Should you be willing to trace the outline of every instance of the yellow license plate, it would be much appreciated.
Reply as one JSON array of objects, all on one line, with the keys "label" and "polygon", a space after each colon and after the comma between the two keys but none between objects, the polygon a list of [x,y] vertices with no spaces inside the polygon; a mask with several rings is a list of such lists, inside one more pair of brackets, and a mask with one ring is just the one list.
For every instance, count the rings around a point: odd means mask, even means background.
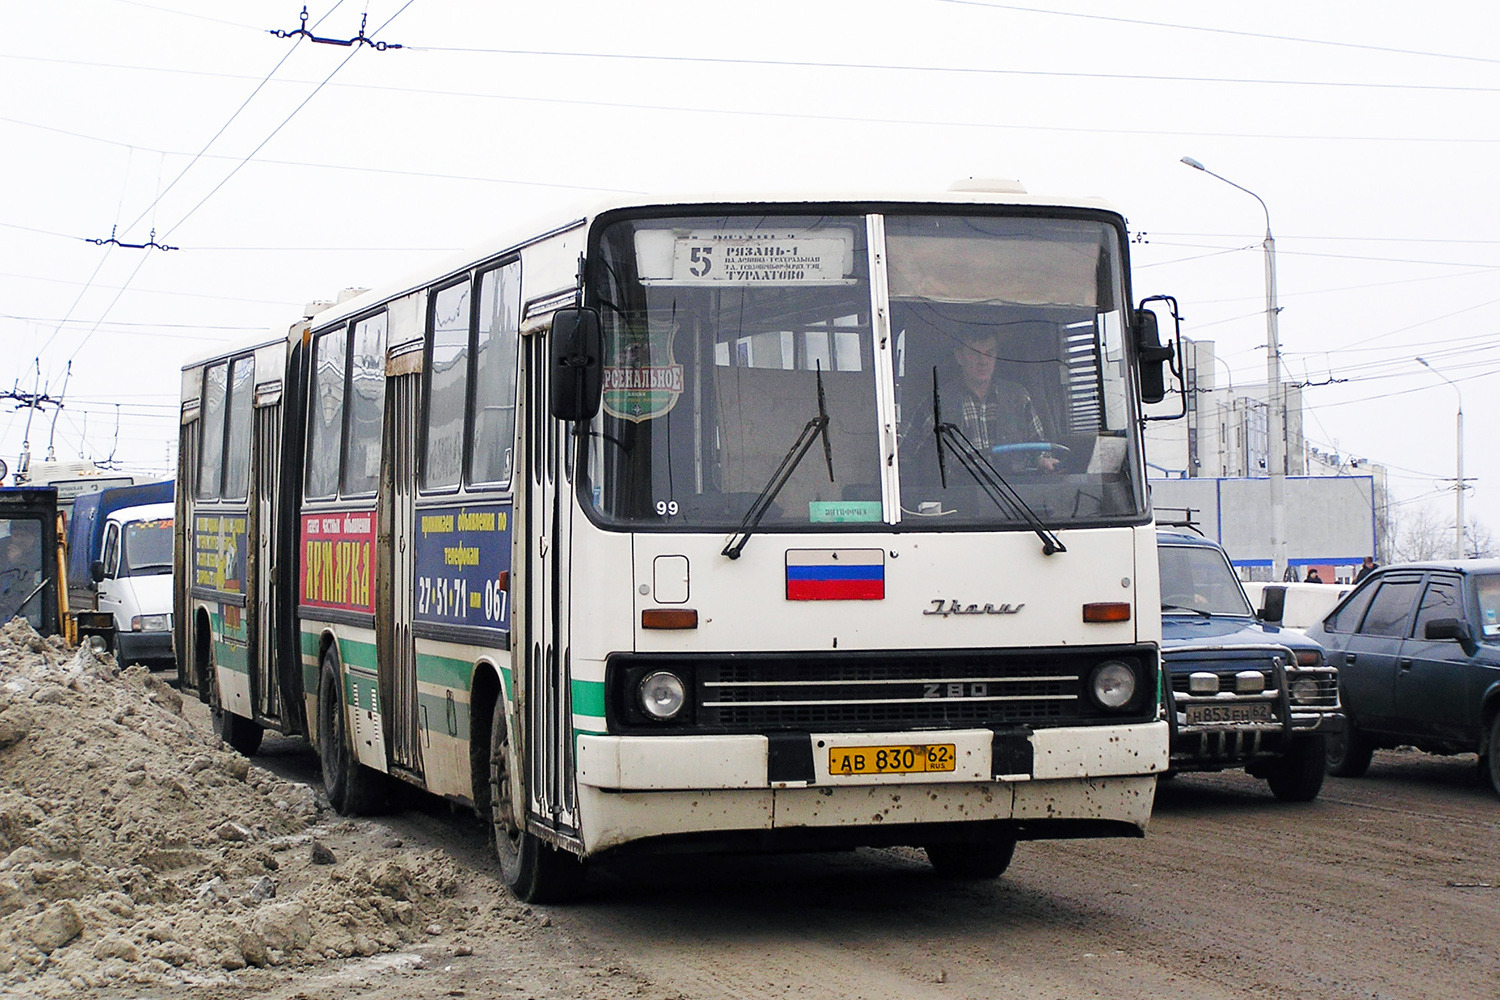
[{"label": "yellow license plate", "polygon": [[934,745],[852,747],[832,747],[829,752],[829,770],[832,775],[856,775],[943,772],[953,772],[956,767],[955,744],[938,744]]}]

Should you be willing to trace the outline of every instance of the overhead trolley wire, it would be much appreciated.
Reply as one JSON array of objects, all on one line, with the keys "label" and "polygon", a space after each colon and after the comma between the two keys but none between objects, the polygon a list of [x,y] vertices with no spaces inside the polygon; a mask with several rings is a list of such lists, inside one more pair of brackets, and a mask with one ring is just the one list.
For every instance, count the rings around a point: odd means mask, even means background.
[{"label": "overhead trolley wire", "polygon": [[[105,252],[67,312],[38,350],[36,355],[38,359],[54,341],[66,323],[72,316],[73,312],[89,290],[108,256],[110,248],[105,246]],[[84,344],[90,339],[123,293],[125,289],[138,273],[147,258],[143,257],[141,261],[121,288],[94,326],[75,347],[68,359],[68,363],[76,356]],[[288,53],[277,63],[246,100],[231,116],[200,151],[199,156],[221,135],[230,122],[241,113],[246,105],[284,63],[291,53]],[[193,165],[197,162],[198,157],[194,157],[163,190],[158,191],[157,195],[147,207],[126,229],[132,228],[154,210],[161,200]],[[151,242],[155,242],[154,229]],[[342,4],[342,0],[337,1]]]},{"label": "overhead trolley wire", "polygon": [[1500,63],[1500,59],[1488,57],[1426,51],[1335,40],[1306,38],[1207,26],[1143,20],[1106,15],[1044,9],[974,0],[934,0],[940,3],[1087,20],[1094,20],[1132,25],[1283,42],[1448,60],[1493,64]]},{"label": "overhead trolley wire", "polygon": [[[302,100],[289,114],[216,185],[163,234],[165,239],[180,227],[235,176],[258,152],[296,116],[327,83],[336,74],[361,50],[355,46],[350,52],[307,97]],[[75,346],[69,358],[69,363],[77,355],[91,338],[138,274],[148,257],[144,257],[126,280],[94,325]],[[276,65],[261,83],[205,145],[199,156],[217,139],[234,119],[290,56],[290,50]],[[377,34],[410,6],[415,0],[408,1],[371,34]],[[138,222],[160,202],[166,191],[162,191],[136,222]],[[198,160],[196,156],[178,175],[173,184],[183,176]],[[344,1],[337,0],[330,14]],[[300,43],[300,39],[293,43],[293,48]]]},{"label": "overhead trolley wire", "polygon": [[[1180,138],[1244,138],[1295,141],[1420,142],[1485,145],[1500,143],[1500,138],[1468,135],[1426,137],[1406,136],[1258,133],[1189,131],[1166,131],[1158,129],[1107,129],[940,120],[828,115],[777,111],[759,111],[549,98],[364,84],[334,84],[343,87],[422,95],[451,96],[602,108],[804,120],[1090,134],[1170,136]],[[950,72],[1032,76],[1072,76],[1084,79],[1130,80],[1201,83],[1280,83],[1293,86],[1317,86],[1313,81],[1214,80],[1210,78],[1172,78],[1125,74],[1061,73],[1054,71],[1024,71],[1004,69],[902,66],[849,63],[828,64],[810,61],[786,61],[535,50],[479,49],[411,46],[412,51],[448,52],[553,57],[623,59],[801,67]],[[80,63],[64,60],[41,60],[99,67],[234,78],[245,78],[239,75],[99,63]],[[1336,84],[1342,86],[1390,87],[1386,84]],[[1500,92],[1500,88],[1483,88],[1479,92]],[[0,54],[0,58],[35,58],[11,56]]]},{"label": "overhead trolley wire", "polygon": [[[353,47],[350,52],[298,105],[207,194],[172,226],[165,233],[169,236],[195,213],[264,148],[327,84],[339,72],[359,53],[361,47]],[[395,13],[378,27],[372,34],[377,34],[403,13],[416,0],[408,0]]]}]

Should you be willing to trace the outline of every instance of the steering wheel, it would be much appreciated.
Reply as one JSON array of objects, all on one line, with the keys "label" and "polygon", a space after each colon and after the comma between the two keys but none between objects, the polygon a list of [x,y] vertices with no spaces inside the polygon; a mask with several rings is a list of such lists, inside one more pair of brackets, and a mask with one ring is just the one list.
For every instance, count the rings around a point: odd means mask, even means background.
[{"label": "steering wheel", "polygon": [[1070,453],[1071,449],[1064,445],[1050,442],[1025,442],[1021,443],[1005,444],[996,445],[991,448],[991,453],[996,455],[1014,453],[1047,452]]}]

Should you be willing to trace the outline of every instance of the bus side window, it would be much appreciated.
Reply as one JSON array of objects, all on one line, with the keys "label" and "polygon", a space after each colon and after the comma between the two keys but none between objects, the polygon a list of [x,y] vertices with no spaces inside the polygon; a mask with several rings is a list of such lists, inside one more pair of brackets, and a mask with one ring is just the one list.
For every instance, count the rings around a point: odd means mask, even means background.
[{"label": "bus side window", "polygon": [[385,355],[387,324],[386,314],[382,313],[355,324],[350,364],[349,414],[342,493],[347,496],[375,492],[379,478],[385,386]]},{"label": "bus side window", "polygon": [[479,311],[475,347],[473,424],[470,435],[470,483],[501,486],[510,482],[512,473],[517,387],[517,364],[521,304],[520,261],[486,272],[480,276]]},{"label": "bus side window", "polygon": [[422,489],[441,490],[456,487],[460,480],[463,461],[465,412],[467,407],[470,334],[470,283],[467,279],[435,292],[427,342],[425,407],[426,415],[422,462]]},{"label": "bus side window", "polygon": [[230,381],[227,411],[227,443],[224,454],[224,484],[222,494],[224,499],[243,499],[247,497],[250,471],[251,429],[253,415],[254,355],[247,355],[233,360],[230,369]]},{"label": "bus side window", "polygon": [[320,336],[314,346],[314,371],[308,407],[308,449],[306,475],[306,496],[310,498],[334,497],[338,487],[344,404],[347,339],[347,329],[338,329]]},{"label": "bus side window", "polygon": [[205,369],[202,396],[201,443],[196,494],[199,499],[217,499],[220,495],[222,471],[228,363],[219,363]]}]

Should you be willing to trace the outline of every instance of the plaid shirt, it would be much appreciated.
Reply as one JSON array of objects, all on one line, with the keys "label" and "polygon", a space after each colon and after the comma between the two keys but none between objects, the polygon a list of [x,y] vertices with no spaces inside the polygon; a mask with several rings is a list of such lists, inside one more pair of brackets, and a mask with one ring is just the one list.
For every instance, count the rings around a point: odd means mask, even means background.
[{"label": "plaid shirt", "polygon": [[965,392],[960,412],[961,420],[956,421],[962,431],[979,450],[988,457],[992,447],[996,445],[1043,441],[1047,438],[1029,392],[1022,385],[1002,380],[996,380],[991,383],[989,395],[984,399],[977,399]]},{"label": "plaid shirt", "polygon": [[[944,421],[954,423],[987,460],[994,462],[999,458],[990,453],[994,445],[1047,441],[1048,437],[1028,391],[1018,383],[997,379],[992,381],[987,398],[980,400],[962,390],[957,414],[945,408]],[[903,462],[932,460],[926,457],[933,446],[933,423],[929,400],[902,436]],[[1003,465],[1012,469],[1036,468],[1037,455],[1011,456]]]}]

